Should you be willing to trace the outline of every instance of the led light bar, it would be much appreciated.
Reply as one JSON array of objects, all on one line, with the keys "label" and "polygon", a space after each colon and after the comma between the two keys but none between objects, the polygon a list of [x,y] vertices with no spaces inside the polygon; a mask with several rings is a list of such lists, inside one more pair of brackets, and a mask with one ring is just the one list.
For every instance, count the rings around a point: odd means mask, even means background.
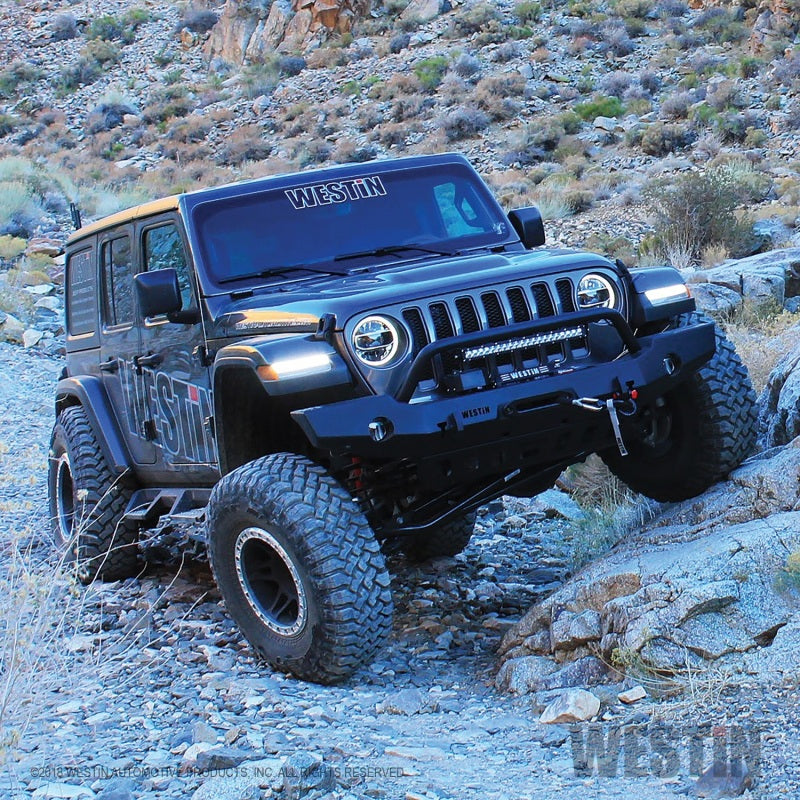
[{"label": "led light bar", "polygon": [[489,344],[475,347],[464,350],[463,354],[466,359],[470,360],[491,355],[495,355],[546,344],[582,337],[584,333],[584,327],[580,325],[556,331],[531,335],[494,344]]},{"label": "led light bar", "polygon": [[646,290],[644,293],[646,298],[654,305],[659,305],[686,298],[691,296],[690,292],[687,286],[683,284],[676,284],[669,286]]}]

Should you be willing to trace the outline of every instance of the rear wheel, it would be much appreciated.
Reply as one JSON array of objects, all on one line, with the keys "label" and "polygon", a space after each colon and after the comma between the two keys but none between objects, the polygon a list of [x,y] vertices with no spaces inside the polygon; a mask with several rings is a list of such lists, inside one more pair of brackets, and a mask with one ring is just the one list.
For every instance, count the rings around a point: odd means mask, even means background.
[{"label": "rear wheel", "polygon": [[420,562],[437,557],[454,556],[462,552],[468,545],[472,536],[476,519],[476,512],[471,512],[453,519],[427,533],[406,536],[400,539],[400,548],[411,560]]},{"label": "rear wheel", "polygon": [[[601,454],[604,461],[617,476],[634,490],[659,501],[678,501],[694,497],[724,477],[754,450],[757,431],[756,400],[747,371],[724,333],[716,328],[716,353],[699,371],[666,395],[644,413],[645,433],[639,441],[625,441],[630,455],[623,457],[614,449]],[[681,327],[707,320],[702,314],[686,314],[677,319],[673,326]]]},{"label": "rear wheel", "polygon": [[208,506],[209,554],[213,572],[229,612],[255,650],[274,666],[304,679],[325,683],[339,683],[371,659],[391,631],[392,607],[389,578],[381,550],[365,518],[348,494],[323,468],[298,455],[276,454],[255,460],[224,476],[214,489]]},{"label": "rear wheel", "polygon": [[60,413],[53,430],[48,469],[49,506],[53,535],[57,545],[63,549],[68,560],[76,565],[78,578],[87,584],[95,578],[117,580],[135,575],[140,567],[138,548],[138,526],[121,518],[131,496],[130,490],[113,473],[103,455],[85,410],[79,406],[72,406]]}]

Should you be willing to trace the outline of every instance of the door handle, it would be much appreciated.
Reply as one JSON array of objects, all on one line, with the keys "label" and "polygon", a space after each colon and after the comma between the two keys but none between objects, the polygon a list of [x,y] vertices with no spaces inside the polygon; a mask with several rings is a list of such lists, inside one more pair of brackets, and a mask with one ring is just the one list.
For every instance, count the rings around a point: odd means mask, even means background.
[{"label": "door handle", "polygon": [[99,369],[104,372],[113,373],[119,371],[119,362],[116,358],[112,358],[108,360],[99,364]]},{"label": "door handle", "polygon": [[163,356],[159,353],[155,353],[144,356],[135,356],[133,362],[136,369],[140,369],[143,367],[155,367],[161,364],[163,360]]}]

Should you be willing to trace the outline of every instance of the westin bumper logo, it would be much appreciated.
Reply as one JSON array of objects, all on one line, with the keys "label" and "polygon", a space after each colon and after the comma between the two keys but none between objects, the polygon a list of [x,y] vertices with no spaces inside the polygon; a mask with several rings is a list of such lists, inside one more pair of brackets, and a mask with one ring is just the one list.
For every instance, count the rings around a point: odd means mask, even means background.
[{"label": "westin bumper logo", "polygon": [[295,210],[351,201],[385,196],[387,192],[379,176],[367,177],[337,181],[285,190],[286,195]]}]

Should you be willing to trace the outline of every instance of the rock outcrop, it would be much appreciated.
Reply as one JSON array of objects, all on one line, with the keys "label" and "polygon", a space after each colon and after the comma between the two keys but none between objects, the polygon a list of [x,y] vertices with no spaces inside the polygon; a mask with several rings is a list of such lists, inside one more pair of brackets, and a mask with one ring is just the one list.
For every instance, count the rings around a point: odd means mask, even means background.
[{"label": "rock outcrop", "polygon": [[205,47],[209,57],[221,59],[232,64],[262,62],[274,52],[290,53],[303,52],[317,46],[330,33],[350,33],[355,21],[367,13],[369,6],[368,0],[227,0],[219,20],[212,30]]},{"label": "rock outcrop", "polygon": [[[748,657],[771,644],[795,614],[794,574],[787,570],[787,557],[800,547],[800,437],[787,446],[751,459],[723,482],[700,497],[666,509],[653,522],[618,545],[614,551],[590,565],[544,601],[534,606],[506,635],[501,646],[503,664],[497,678],[498,687],[519,693],[575,684],[563,679],[565,674],[590,661],[622,669],[632,663],[656,673],[676,673],[718,662],[746,668]],[[764,668],[759,679],[776,681],[789,664]],[[796,627],[789,627],[791,641],[780,646],[798,647]],[[602,670],[594,670],[595,680],[603,676]]]},{"label": "rock outcrop", "polygon": [[715,315],[729,314],[739,308],[745,299],[754,307],[783,306],[787,299],[800,295],[800,248],[796,247],[769,251],[741,259],[729,260],[715,268],[691,271],[685,275],[696,297],[698,307]]},{"label": "rock outcrop", "polygon": [[[758,399],[760,438],[763,447],[769,448],[786,444],[800,435],[800,343],[780,360],[771,373],[764,389]],[[797,325],[793,330],[800,330]]]}]

